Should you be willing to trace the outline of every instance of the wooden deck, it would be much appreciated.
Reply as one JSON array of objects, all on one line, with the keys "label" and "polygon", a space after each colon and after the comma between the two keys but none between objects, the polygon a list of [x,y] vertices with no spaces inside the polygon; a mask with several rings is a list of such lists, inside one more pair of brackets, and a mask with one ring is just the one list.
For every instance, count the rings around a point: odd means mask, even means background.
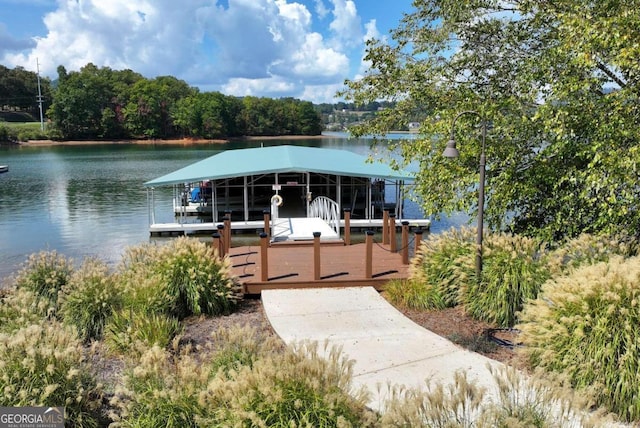
[{"label": "wooden deck", "polygon": [[320,244],[320,279],[315,280],[314,245],[272,245],[268,247],[267,256],[268,260],[267,281],[262,281],[261,250],[260,245],[231,248],[229,252],[233,273],[241,282],[245,294],[260,294],[262,290],[270,289],[322,287],[372,286],[379,290],[383,290],[387,282],[392,279],[403,279],[408,277],[408,265],[402,265],[402,256],[399,252],[391,254],[389,245],[372,243],[372,263],[371,278],[366,278],[366,243],[350,245]]}]

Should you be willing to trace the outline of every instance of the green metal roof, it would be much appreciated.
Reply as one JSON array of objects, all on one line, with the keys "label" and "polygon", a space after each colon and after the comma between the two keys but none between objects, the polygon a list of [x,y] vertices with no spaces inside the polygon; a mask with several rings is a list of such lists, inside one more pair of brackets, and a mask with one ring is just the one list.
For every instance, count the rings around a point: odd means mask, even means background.
[{"label": "green metal roof", "polygon": [[283,145],[276,146],[231,150],[227,150],[155,179],[149,181],[143,184],[150,187],[208,180],[273,173],[292,172],[308,172],[357,177],[365,177],[398,180],[413,180],[413,175],[407,172],[394,170],[387,165],[379,162],[367,162],[367,157],[345,150]]}]

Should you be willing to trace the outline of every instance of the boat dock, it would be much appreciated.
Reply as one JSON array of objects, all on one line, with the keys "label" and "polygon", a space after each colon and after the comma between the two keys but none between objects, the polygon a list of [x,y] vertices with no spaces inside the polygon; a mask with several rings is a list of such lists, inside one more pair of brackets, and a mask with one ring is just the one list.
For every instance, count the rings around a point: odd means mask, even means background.
[{"label": "boat dock", "polygon": [[[404,226],[401,240],[402,244],[396,246],[395,233],[390,231],[393,241],[378,238],[379,242],[374,242],[373,232],[367,232],[365,243],[349,244],[343,241],[321,242],[318,235],[313,241],[289,241],[285,243],[270,243],[266,234],[261,235],[261,241],[259,245],[230,248],[226,253],[231,261],[233,274],[241,284],[245,295],[258,295],[264,290],[319,287],[318,288],[360,286],[372,286],[381,292],[389,281],[409,278],[409,250],[417,248],[422,238],[421,232],[410,239],[408,235],[408,227]],[[221,244],[214,239],[214,247]],[[224,252],[224,247],[218,247]]]}]

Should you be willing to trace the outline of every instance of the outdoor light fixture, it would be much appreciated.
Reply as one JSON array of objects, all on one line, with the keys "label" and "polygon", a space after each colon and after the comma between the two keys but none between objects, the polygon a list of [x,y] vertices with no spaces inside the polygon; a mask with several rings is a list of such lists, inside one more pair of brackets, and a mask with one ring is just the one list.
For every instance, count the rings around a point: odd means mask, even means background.
[{"label": "outdoor light fixture", "polygon": [[482,147],[479,164],[479,178],[478,201],[477,236],[476,263],[476,273],[479,281],[481,279],[483,250],[483,226],[484,206],[485,172],[486,159],[485,152],[486,128],[486,120],[481,114],[475,111],[464,111],[456,115],[452,123],[450,139],[447,144],[442,156],[449,158],[457,158],[460,154],[456,147],[455,136],[455,124],[458,118],[467,114],[475,115],[480,118],[482,126]]}]

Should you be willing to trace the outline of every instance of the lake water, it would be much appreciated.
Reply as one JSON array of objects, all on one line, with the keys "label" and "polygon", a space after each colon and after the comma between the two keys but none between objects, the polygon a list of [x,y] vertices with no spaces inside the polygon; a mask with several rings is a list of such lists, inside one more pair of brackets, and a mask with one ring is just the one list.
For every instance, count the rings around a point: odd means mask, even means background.
[{"label": "lake water", "polygon": [[[146,189],[142,183],[224,150],[264,145],[291,144],[345,149],[368,155],[370,143],[366,140],[347,139],[337,135],[331,138],[303,140],[272,140],[261,142],[214,144],[181,146],[176,145],[105,144],[86,146],[39,146],[0,147],[0,164],[9,166],[9,173],[0,174],[0,286],[6,277],[15,272],[30,254],[43,250],[55,250],[77,261],[94,255],[112,264],[118,262],[124,249],[129,246],[164,238],[150,238]],[[156,193],[156,207],[167,206],[165,217],[156,218],[160,221],[172,221],[170,188]],[[464,215],[432,224],[432,234],[467,221]],[[405,210],[406,218],[422,216],[416,204],[408,202]]]}]

